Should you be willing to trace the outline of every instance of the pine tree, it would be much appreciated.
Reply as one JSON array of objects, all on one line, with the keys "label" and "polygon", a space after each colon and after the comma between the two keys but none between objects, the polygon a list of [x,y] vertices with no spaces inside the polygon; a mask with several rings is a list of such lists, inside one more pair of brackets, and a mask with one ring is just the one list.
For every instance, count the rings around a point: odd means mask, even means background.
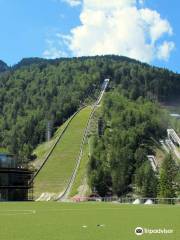
[{"label": "pine tree", "polygon": [[172,156],[171,155],[167,155],[166,158],[165,158],[161,168],[160,177],[159,194],[161,198],[173,198],[176,196],[175,189],[175,179],[177,174],[177,170],[175,162]]},{"label": "pine tree", "polygon": [[142,197],[151,198],[155,198],[157,195],[157,191],[158,181],[157,177],[150,164],[147,160],[136,172],[135,180],[135,184],[137,189],[137,193],[141,195]]}]

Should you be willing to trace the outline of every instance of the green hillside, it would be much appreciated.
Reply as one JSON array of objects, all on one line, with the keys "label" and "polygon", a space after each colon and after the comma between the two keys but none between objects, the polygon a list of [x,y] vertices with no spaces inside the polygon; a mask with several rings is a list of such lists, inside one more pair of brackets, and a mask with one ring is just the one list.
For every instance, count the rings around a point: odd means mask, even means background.
[{"label": "green hillside", "polygon": [[34,58],[24,59],[18,64],[8,69],[5,63],[0,62],[0,71],[7,68],[7,72],[0,74],[0,146],[8,148],[9,152],[17,156],[20,162],[32,161],[32,152],[38,145],[45,141],[45,134],[48,122],[51,122],[53,131],[72,115],[84,104],[91,104],[99,92],[104,79],[107,78],[111,79],[109,89],[116,89],[130,99],[135,100],[141,97],[162,102],[176,99],[179,95],[180,89],[180,75],[164,69],[152,67],[129,58],[117,56],[99,56],[95,57],[88,57],[48,60]]},{"label": "green hillside", "polygon": [[70,177],[75,166],[76,160],[78,156],[82,139],[92,108],[90,107],[86,107],[79,112],[72,120],[70,124],[64,134],[61,140],[59,141],[51,155],[46,163],[35,179],[34,183],[34,187],[35,197],[39,197],[41,193],[46,192],[59,194],[63,191]]},{"label": "green hillside", "polygon": [[8,70],[8,67],[6,63],[1,60],[0,61],[0,73]]}]

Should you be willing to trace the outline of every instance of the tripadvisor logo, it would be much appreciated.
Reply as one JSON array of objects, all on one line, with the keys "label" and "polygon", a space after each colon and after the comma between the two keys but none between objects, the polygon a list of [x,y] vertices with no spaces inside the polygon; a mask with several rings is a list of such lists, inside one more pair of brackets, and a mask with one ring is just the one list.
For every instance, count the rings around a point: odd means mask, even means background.
[{"label": "tripadvisor logo", "polygon": [[137,227],[135,230],[135,234],[138,236],[140,236],[144,234],[171,234],[173,233],[173,229],[164,229],[166,228],[162,229],[152,229],[144,228],[144,229],[141,227]]},{"label": "tripadvisor logo", "polygon": [[139,227],[138,226],[135,230],[135,234],[139,236],[144,234],[144,232],[143,228]]}]

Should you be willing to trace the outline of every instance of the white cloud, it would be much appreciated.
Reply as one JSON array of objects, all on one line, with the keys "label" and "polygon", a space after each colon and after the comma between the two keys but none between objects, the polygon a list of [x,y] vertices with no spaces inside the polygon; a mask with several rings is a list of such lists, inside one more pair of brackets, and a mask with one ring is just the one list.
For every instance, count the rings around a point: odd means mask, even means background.
[{"label": "white cloud", "polygon": [[49,59],[54,59],[62,57],[67,57],[67,54],[59,49],[59,47],[54,46],[54,42],[50,40],[46,40],[48,46],[47,48],[43,53],[43,57]]},{"label": "white cloud", "polygon": [[149,28],[150,36],[151,38],[153,43],[157,41],[163,34],[167,33],[170,35],[172,35],[172,29],[169,23],[166,19],[161,19],[161,17],[159,13],[146,8],[147,9],[141,9],[140,11],[142,20],[143,20],[146,25],[147,23],[148,30]]},{"label": "white cloud", "polygon": [[63,0],[63,1],[68,3],[69,5],[73,7],[77,6],[81,4],[81,0]]},{"label": "white cloud", "polygon": [[163,44],[159,46],[158,51],[158,57],[160,60],[163,59],[167,61],[168,60],[170,56],[170,52],[175,48],[175,44],[173,42],[169,42],[165,41],[164,43],[163,41]]},{"label": "white cloud", "polygon": [[93,9],[94,11],[99,10],[105,10],[110,11],[114,10],[121,9],[124,7],[133,6],[135,4],[136,0],[83,0],[83,3],[84,9]]},{"label": "white cloud", "polygon": [[82,0],[82,10],[80,17],[81,24],[71,30],[71,34],[66,38],[66,42],[73,55],[77,56],[90,55],[88,56],[97,55],[112,54],[123,55],[143,61],[147,62],[151,62],[155,59],[167,60],[174,47],[174,43],[167,41],[163,42],[163,37],[172,35],[172,28],[170,24],[166,19],[162,19],[159,13],[148,8],[138,7],[138,3],[145,2],[141,0]]}]

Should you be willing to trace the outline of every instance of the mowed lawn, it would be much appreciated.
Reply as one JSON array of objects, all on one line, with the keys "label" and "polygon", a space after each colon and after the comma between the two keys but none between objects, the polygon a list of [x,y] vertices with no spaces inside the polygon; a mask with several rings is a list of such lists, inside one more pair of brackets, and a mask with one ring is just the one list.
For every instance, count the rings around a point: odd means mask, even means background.
[{"label": "mowed lawn", "polygon": [[38,197],[41,193],[45,192],[54,193],[61,193],[64,189],[71,175],[76,163],[77,158],[79,153],[83,135],[91,112],[91,107],[86,107],[79,112],[73,119],[64,134],[62,138],[58,143],[55,148],[48,160],[38,175],[35,179],[34,184],[35,197]]},{"label": "mowed lawn", "polygon": [[[110,203],[65,203],[51,202],[47,203],[39,202],[31,202],[27,203],[0,203],[0,239],[5,240],[126,240],[143,239],[162,240],[166,239],[171,240],[180,240],[180,206],[169,206],[165,205],[147,206],[143,205],[139,206],[114,204]],[[174,233],[169,235],[159,234],[146,234],[142,236],[135,236],[134,229],[138,226],[148,228],[162,228],[173,229]]]}]

